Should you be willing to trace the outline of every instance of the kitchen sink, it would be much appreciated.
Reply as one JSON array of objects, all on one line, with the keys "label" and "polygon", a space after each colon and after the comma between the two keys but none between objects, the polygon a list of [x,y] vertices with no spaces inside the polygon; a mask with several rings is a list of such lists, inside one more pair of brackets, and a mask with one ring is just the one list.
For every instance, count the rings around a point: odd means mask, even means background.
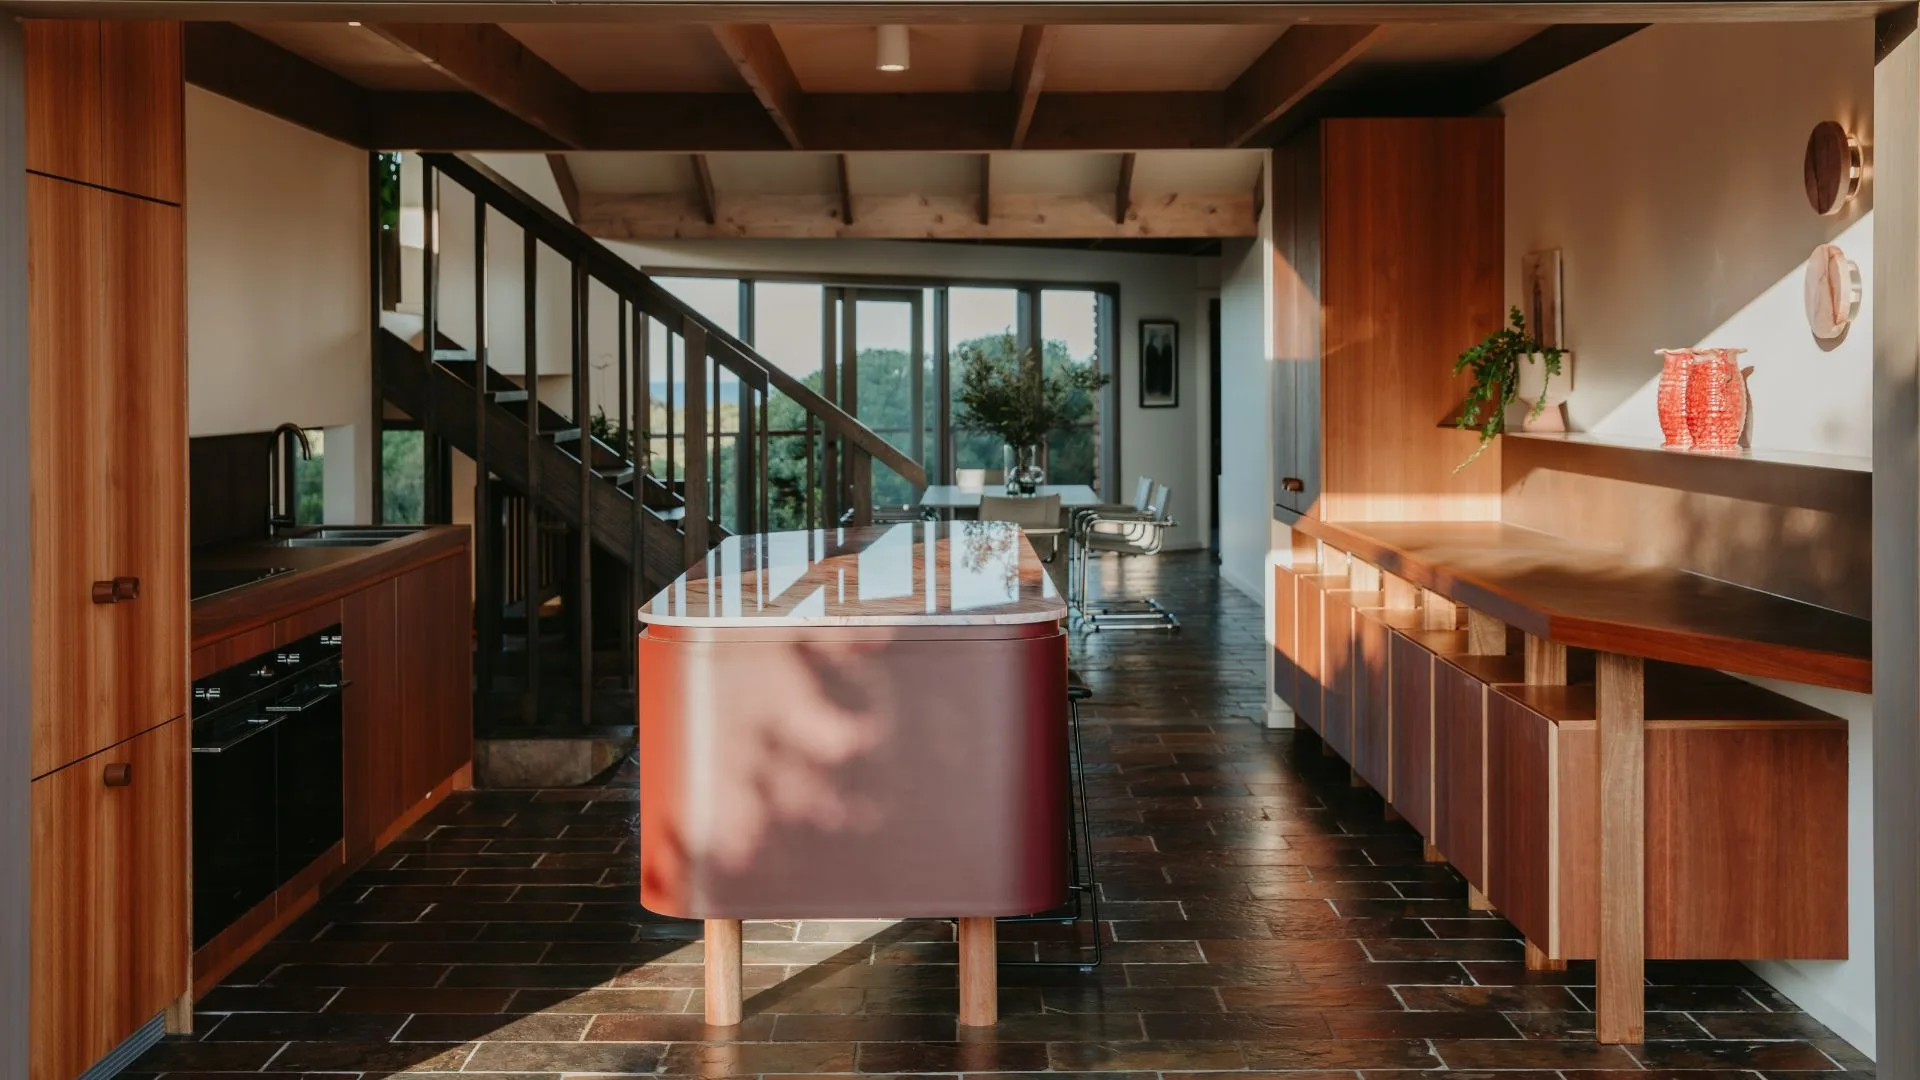
[{"label": "kitchen sink", "polygon": [[267,541],[267,546],[286,548],[346,547],[368,547],[413,535],[422,529],[416,526],[352,527],[317,527],[297,535]]}]

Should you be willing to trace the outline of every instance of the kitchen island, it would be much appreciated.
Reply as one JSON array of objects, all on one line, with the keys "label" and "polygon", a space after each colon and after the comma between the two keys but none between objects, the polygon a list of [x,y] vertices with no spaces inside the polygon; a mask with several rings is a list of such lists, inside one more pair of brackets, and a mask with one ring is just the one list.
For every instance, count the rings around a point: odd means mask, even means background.
[{"label": "kitchen island", "polygon": [[641,902],[658,913],[706,921],[706,1021],[723,1026],[740,1022],[742,919],[958,918],[961,1024],[995,1023],[995,917],[1046,911],[1065,901],[1068,886],[1067,609],[1026,537],[1010,523],[952,521],[731,537],[640,609]]}]

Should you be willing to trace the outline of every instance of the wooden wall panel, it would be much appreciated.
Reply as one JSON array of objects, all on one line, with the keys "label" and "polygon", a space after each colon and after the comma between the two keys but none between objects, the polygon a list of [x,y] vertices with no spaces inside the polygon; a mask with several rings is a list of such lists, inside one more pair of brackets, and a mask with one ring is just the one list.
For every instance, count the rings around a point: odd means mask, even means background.
[{"label": "wooden wall panel", "polygon": [[1650,958],[1784,957],[1840,960],[1847,957],[1847,733],[1842,726],[1804,727],[1783,723],[1740,730],[1699,726],[1655,726],[1648,731],[1647,947]]},{"label": "wooden wall panel", "polygon": [[1385,797],[1391,791],[1392,737],[1391,631],[1383,620],[1380,608],[1358,610],[1355,625],[1353,704],[1353,755],[1349,760],[1360,777]]},{"label": "wooden wall panel", "polygon": [[1406,635],[1396,631],[1391,633],[1390,649],[1391,679],[1391,789],[1387,796],[1392,806],[1423,836],[1434,837],[1433,792],[1433,670],[1437,662],[1429,651]]},{"label": "wooden wall panel", "polygon": [[1298,669],[1294,658],[1297,651],[1297,630],[1295,622],[1295,601],[1296,579],[1290,568],[1275,566],[1274,571],[1273,610],[1273,692],[1290,706],[1296,707]]},{"label": "wooden wall panel", "polygon": [[1323,697],[1322,640],[1322,592],[1313,576],[1302,576],[1297,579],[1295,611],[1297,631],[1298,700],[1293,703],[1300,722],[1317,733],[1322,733]]},{"label": "wooden wall panel", "polygon": [[406,809],[404,767],[396,734],[405,717],[391,706],[400,698],[400,654],[397,579],[390,579],[346,597],[341,603],[343,632],[343,674],[350,684],[344,693],[343,761],[347,788],[355,794],[345,804],[344,838],[349,863],[372,853],[380,829]]},{"label": "wooden wall panel", "polygon": [[1486,730],[1487,897],[1535,946],[1551,951],[1553,910],[1552,895],[1552,857],[1554,812],[1553,725],[1545,717],[1498,693],[1488,695]]},{"label": "wooden wall panel", "polygon": [[1430,838],[1467,880],[1482,892],[1486,892],[1485,805],[1485,684],[1452,664],[1440,659],[1433,665],[1435,822]]},{"label": "wooden wall panel", "polygon": [[1591,958],[1597,955],[1599,940],[1599,783],[1597,730],[1591,725],[1578,726],[1560,725],[1554,732],[1554,753],[1557,763],[1556,813],[1558,831],[1555,852],[1555,862],[1558,885],[1555,898],[1559,916],[1555,958]]},{"label": "wooden wall panel", "polygon": [[1491,447],[1473,467],[1453,472],[1476,444],[1476,435],[1439,426],[1462,400],[1467,382],[1450,374],[1459,352],[1504,324],[1504,162],[1502,120],[1485,118],[1331,120],[1322,123],[1324,276],[1321,293],[1324,327],[1322,380],[1323,488],[1317,516],[1332,521],[1497,519],[1500,512],[1500,446]]},{"label": "wooden wall panel", "polygon": [[1872,473],[1511,437],[1502,441],[1503,521],[1616,552],[1640,563],[1671,566],[1870,619],[1872,615]]},{"label": "wooden wall panel", "polygon": [[27,72],[25,96],[27,154],[26,167],[33,172],[95,184],[101,183],[101,128],[97,121],[101,110],[100,23],[89,20],[52,20],[32,19],[23,21]]},{"label": "wooden wall panel", "polygon": [[184,201],[184,93],[182,32],[178,22],[108,20],[99,24],[101,89],[99,93],[101,144],[100,181],[104,187],[174,204]]},{"label": "wooden wall panel", "polygon": [[[187,985],[187,822],[183,813],[188,759],[188,724],[180,719],[33,782],[31,1080],[72,1080],[172,1002]],[[130,767],[129,783],[108,787],[104,771],[110,766]]]},{"label": "wooden wall panel", "polygon": [[1350,765],[1354,759],[1353,728],[1354,676],[1354,626],[1355,612],[1349,601],[1350,594],[1342,589],[1324,593],[1321,667],[1323,684],[1321,730],[1329,746]]}]

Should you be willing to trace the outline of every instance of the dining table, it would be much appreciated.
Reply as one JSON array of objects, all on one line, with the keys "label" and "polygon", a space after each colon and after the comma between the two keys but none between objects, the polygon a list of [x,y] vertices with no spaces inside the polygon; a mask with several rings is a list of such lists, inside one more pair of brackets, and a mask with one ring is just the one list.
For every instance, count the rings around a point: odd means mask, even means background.
[{"label": "dining table", "polygon": [[[919,501],[921,508],[943,511],[950,515],[955,511],[979,509],[983,495],[1005,495],[1004,485],[990,484],[980,488],[963,487],[958,485],[932,485],[926,488]],[[1067,511],[1103,505],[1104,500],[1091,486],[1083,484],[1043,485],[1036,487],[1033,497],[1059,496],[1062,509]]]}]

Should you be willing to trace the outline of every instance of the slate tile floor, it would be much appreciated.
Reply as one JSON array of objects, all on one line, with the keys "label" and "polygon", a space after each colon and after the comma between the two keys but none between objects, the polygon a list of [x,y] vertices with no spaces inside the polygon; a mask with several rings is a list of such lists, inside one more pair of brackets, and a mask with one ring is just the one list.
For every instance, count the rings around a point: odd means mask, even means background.
[{"label": "slate tile floor", "polygon": [[[1220,583],[1207,559],[1180,555],[1128,568],[1126,588],[1167,598],[1184,619],[1180,635],[1109,633],[1075,641],[1075,663],[1098,692],[1087,719],[1091,798],[1104,897],[1105,963],[1096,970],[1003,966],[999,1028],[968,1033],[957,1029],[951,924],[820,921],[749,923],[747,1021],[728,1033],[701,1024],[698,926],[655,917],[637,905],[634,770],[628,764],[597,788],[475,792],[452,799],[200,1002],[196,1036],[171,1038],[139,1060],[127,1075],[182,1080],[269,1072],[339,1080],[393,1076],[530,1077],[1070,1073],[1194,1080],[1202,1073],[1378,1080],[1424,1069],[1519,1080],[1657,1077],[1692,1080],[1872,1077],[1872,1063],[1735,963],[1652,963],[1647,1045],[1605,1048],[1592,1043],[1592,966],[1552,975],[1525,972],[1511,926],[1466,906],[1464,883],[1447,868],[1422,864],[1420,841],[1306,737],[1261,728],[1266,658],[1258,606]],[[1003,927],[1003,959],[1070,956],[1061,927]]]}]

